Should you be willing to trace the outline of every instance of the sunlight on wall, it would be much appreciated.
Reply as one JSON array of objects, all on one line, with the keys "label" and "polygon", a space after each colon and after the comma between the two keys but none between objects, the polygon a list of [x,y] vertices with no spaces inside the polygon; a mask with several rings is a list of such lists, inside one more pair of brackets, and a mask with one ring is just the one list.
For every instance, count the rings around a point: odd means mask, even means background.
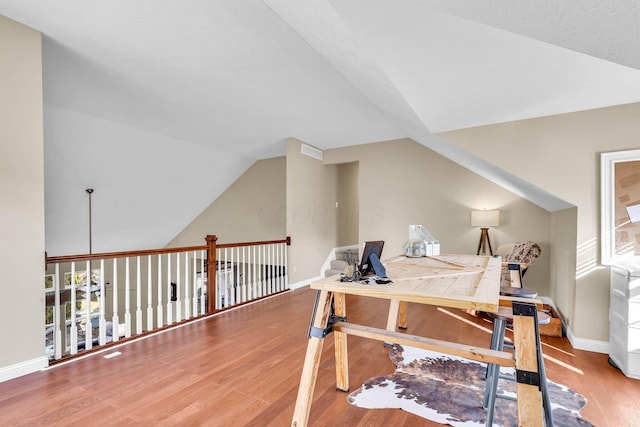
[{"label": "sunlight on wall", "polygon": [[598,264],[597,247],[597,238],[593,238],[581,244],[577,247],[576,262],[576,279],[580,279],[597,270],[604,268]]}]

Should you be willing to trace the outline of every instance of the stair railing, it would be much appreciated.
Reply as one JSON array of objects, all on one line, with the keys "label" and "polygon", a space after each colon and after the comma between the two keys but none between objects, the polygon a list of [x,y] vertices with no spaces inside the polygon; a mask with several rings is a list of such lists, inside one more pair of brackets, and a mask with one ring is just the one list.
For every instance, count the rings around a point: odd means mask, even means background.
[{"label": "stair railing", "polygon": [[287,248],[290,244],[290,239],[217,245],[217,236],[211,234],[205,238],[207,244],[200,246],[50,257],[46,257],[45,288],[45,324],[46,352],[51,361],[58,361],[83,352],[176,325],[210,314],[288,290],[287,259]]}]

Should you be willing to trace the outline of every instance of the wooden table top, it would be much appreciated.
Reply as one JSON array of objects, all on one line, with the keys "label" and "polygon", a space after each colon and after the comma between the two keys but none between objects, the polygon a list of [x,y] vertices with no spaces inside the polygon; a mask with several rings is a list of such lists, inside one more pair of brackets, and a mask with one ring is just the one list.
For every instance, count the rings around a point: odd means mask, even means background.
[{"label": "wooden table top", "polygon": [[329,277],[310,284],[312,289],[349,294],[404,301],[456,308],[496,312],[498,307],[501,267],[501,259],[487,256],[445,254],[445,255],[414,258],[400,256],[383,261],[388,277],[394,282],[390,284],[366,284],[355,282],[341,282],[338,275]]}]

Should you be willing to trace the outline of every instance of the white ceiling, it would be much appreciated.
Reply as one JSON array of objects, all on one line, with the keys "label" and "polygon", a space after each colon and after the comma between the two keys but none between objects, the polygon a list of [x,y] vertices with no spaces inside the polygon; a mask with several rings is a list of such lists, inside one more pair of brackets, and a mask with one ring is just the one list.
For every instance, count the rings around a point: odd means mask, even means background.
[{"label": "white ceiling", "polygon": [[[96,186],[96,202],[103,196],[102,223],[121,229],[131,242],[110,240],[106,225],[97,250],[116,250],[164,245],[255,160],[284,154],[284,139],[291,136],[325,149],[408,136],[552,211],[567,204],[447,144],[432,133],[640,101],[640,6],[634,1],[389,0],[226,0],[140,1],[0,0],[0,14],[43,32],[47,229],[47,247],[50,253],[85,252],[83,233],[72,231],[84,216],[69,218],[68,205],[83,204],[86,186]],[[93,160],[98,167],[73,169],[52,162],[54,158],[74,159],[84,144],[110,144],[110,137],[118,137],[117,150],[128,149],[134,164],[152,162],[174,170],[167,183],[151,168],[144,168],[146,179],[135,166],[118,164],[118,157]],[[193,169],[195,162],[162,148],[184,144],[212,166]],[[163,192],[162,202],[139,201],[141,192]],[[135,217],[123,210],[118,198],[124,198]],[[191,184],[180,181],[185,170]],[[159,148],[150,151],[155,139]],[[100,218],[95,219],[98,234]]]}]

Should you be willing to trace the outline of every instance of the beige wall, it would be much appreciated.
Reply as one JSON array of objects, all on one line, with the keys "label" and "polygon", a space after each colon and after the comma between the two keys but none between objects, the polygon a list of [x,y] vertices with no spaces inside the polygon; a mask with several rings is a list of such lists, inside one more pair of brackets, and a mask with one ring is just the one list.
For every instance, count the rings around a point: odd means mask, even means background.
[{"label": "beige wall", "polygon": [[285,214],[285,205],[286,157],[281,157],[257,161],[220,196],[213,202],[166,246],[171,247],[179,247],[206,244],[204,239],[207,234],[215,234],[218,238],[218,243],[235,243],[240,242],[284,239],[286,235]]},{"label": "beige wall", "polygon": [[301,281],[317,277],[320,273],[320,269],[331,249],[337,246],[337,210],[336,206],[337,196],[337,166],[325,166],[321,161],[301,154],[301,142],[290,137],[287,141],[287,172],[286,189],[287,211],[287,235],[292,238],[292,245],[289,251],[289,281],[294,284]]},{"label": "beige wall", "polygon": [[[443,133],[439,136],[573,204],[576,208],[550,213],[487,181],[410,140],[393,141],[325,151],[324,165],[337,165],[358,161],[359,241],[384,239],[386,257],[398,253],[407,237],[407,224],[423,224],[441,240],[444,252],[475,253],[479,231],[469,226],[469,210],[486,208],[501,210],[501,226],[490,230],[493,247],[513,241],[534,240],[542,246],[543,254],[526,275],[526,285],[553,299],[576,337],[603,342],[608,340],[609,270],[598,265],[599,243],[599,153],[638,148],[640,139],[640,103],[595,110]],[[341,180],[339,170],[323,168],[318,161],[300,154],[299,141],[291,139],[287,143],[288,155],[286,169],[287,228],[285,233],[293,237],[290,270],[292,283],[315,277],[330,248],[343,244],[336,235],[335,202],[339,196],[335,191]],[[201,244],[203,233],[198,231],[189,241],[172,242],[173,246]],[[242,202],[242,198],[230,195],[227,206]]]},{"label": "beige wall", "polygon": [[338,200],[337,219],[337,246],[349,246],[359,244],[359,162],[344,163],[337,166],[338,179],[337,196]]},{"label": "beige wall", "polygon": [[2,239],[0,246],[0,269],[3,273],[0,283],[0,329],[0,340],[4,349],[0,353],[0,381],[36,370],[48,364],[44,355],[44,278],[44,184],[41,37],[40,33],[0,16],[0,144],[0,235]]},{"label": "beige wall", "polygon": [[[300,154],[300,141],[291,138],[287,142],[286,178],[282,175],[282,182],[286,182],[286,234],[292,237],[289,263],[290,283],[296,283],[318,276],[320,267],[333,247],[362,243],[366,240],[386,240],[383,257],[399,254],[408,237],[408,224],[423,224],[441,240],[444,252],[476,253],[480,230],[470,226],[470,209],[495,208],[501,209],[501,226],[490,230],[493,247],[514,241],[535,240],[544,249],[540,258],[527,274],[527,286],[537,289],[543,295],[549,295],[550,214],[543,210],[409,139],[371,144],[325,151],[323,162]],[[284,169],[284,159],[259,162],[230,188],[172,242],[171,246],[197,245],[205,234],[219,229],[210,225],[228,224],[229,235],[235,235],[233,227],[244,227],[252,233],[259,221],[246,202],[248,190],[262,191],[266,178]],[[283,214],[276,222],[275,231],[285,219]],[[231,219],[229,212],[238,213]],[[347,220],[343,216],[358,216]]]},{"label": "beige wall", "polygon": [[[576,273],[570,278],[555,281],[553,294],[568,296],[574,291],[574,312],[565,313],[569,318],[572,331],[577,337],[600,341],[608,341],[609,277],[609,269],[599,265],[599,222],[600,218],[599,171],[599,153],[640,148],[640,103],[606,108],[443,133],[441,137],[490,162],[577,206],[576,255]],[[558,257],[556,268],[561,268],[562,258]]]},{"label": "beige wall", "polygon": [[501,225],[489,231],[494,250],[498,245],[517,241],[532,240],[538,242],[543,250],[540,258],[527,274],[527,286],[537,289],[543,295],[549,295],[550,216],[547,212],[409,139],[404,139],[325,151],[324,163],[331,164],[359,161],[359,192],[360,242],[368,240],[385,240],[383,258],[399,254],[408,238],[408,224],[422,224],[441,241],[443,252],[473,254],[477,249],[480,230],[470,226],[470,210],[475,209],[501,209]]},{"label": "beige wall", "polygon": [[561,317],[566,325],[572,326],[572,316],[575,306],[574,302],[575,290],[576,260],[577,208],[570,208],[551,213],[550,233],[551,237],[551,253],[549,283],[550,289],[550,296],[556,306]]}]

